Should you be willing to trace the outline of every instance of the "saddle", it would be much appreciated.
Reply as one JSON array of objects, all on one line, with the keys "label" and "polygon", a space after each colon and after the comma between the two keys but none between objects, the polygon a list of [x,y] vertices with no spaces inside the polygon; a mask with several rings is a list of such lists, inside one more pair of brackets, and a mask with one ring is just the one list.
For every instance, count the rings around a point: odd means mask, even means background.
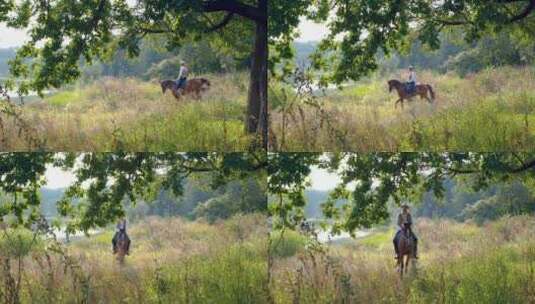
[{"label": "saddle", "polygon": [[408,94],[414,94],[416,90],[416,83],[412,82],[406,82],[405,85],[405,90],[407,93]]}]

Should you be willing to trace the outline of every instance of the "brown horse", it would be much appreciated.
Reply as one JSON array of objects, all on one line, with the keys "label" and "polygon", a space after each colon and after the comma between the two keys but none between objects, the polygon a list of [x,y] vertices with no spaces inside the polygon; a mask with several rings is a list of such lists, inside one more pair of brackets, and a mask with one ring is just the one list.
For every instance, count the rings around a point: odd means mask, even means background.
[{"label": "brown horse", "polygon": [[414,255],[414,241],[411,236],[410,229],[410,224],[405,223],[402,230],[398,240],[398,249],[399,253],[397,261],[397,265],[401,276],[406,273],[411,259]]},{"label": "brown horse", "polygon": [[200,99],[202,93],[208,90],[211,85],[210,81],[204,78],[193,78],[188,80],[185,88],[181,89],[177,89],[177,83],[173,80],[166,80],[160,81],[161,88],[163,93],[165,94],[166,90],[169,89],[178,101],[182,95],[193,95],[195,99]]},{"label": "brown horse", "polygon": [[[429,103],[433,103],[435,99],[435,94],[430,84],[420,84],[416,85],[415,93],[409,94],[407,93],[406,88],[404,83],[398,80],[393,79],[388,81],[389,88],[389,92],[392,92],[392,89],[396,89],[400,98],[395,102],[395,108],[400,101],[403,109],[403,103],[404,99],[408,100],[417,95],[419,95],[421,99],[426,98]],[[428,96],[428,91],[430,96]]]},{"label": "brown horse", "polygon": [[124,264],[125,256],[125,255],[129,255],[130,240],[127,235],[126,232],[122,231],[118,234],[115,252],[117,261],[121,264]]}]

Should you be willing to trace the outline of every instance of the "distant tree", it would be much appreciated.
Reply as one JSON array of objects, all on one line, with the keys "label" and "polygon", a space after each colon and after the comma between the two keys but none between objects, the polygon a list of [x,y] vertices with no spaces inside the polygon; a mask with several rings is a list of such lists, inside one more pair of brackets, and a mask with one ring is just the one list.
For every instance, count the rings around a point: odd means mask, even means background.
[{"label": "distant tree", "polygon": [[460,216],[463,220],[472,219],[481,224],[486,221],[494,220],[507,215],[515,215],[535,213],[535,198],[523,184],[516,182],[506,185],[502,185],[494,195],[485,197],[466,207]]},{"label": "distant tree", "polygon": [[5,49],[0,49],[0,76],[8,76],[9,72],[8,61],[11,59],[15,57],[16,52],[14,48],[9,48]]}]

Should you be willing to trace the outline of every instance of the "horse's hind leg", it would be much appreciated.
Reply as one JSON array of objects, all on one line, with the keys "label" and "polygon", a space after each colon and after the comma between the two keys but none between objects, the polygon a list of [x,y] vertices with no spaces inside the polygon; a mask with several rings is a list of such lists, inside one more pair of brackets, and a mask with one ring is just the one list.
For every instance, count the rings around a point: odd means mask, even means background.
[{"label": "horse's hind leg", "polygon": [[176,91],[174,90],[172,91],[173,95],[177,101],[180,100],[180,94]]},{"label": "horse's hind leg", "polygon": [[402,254],[400,257],[399,268],[400,275],[402,278],[404,271],[404,257]]},{"label": "horse's hind leg", "polygon": [[428,93],[426,91],[425,94],[421,94],[420,97],[421,99],[425,99],[429,102],[427,103],[432,103],[432,100],[428,97]]}]

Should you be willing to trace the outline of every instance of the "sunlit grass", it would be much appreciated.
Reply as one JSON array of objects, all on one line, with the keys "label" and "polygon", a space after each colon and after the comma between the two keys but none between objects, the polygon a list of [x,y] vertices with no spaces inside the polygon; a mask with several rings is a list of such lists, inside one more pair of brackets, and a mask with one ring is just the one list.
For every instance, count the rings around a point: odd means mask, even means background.
[{"label": "sunlit grass", "polygon": [[[238,215],[228,220],[211,225],[201,222],[190,222],[176,218],[148,218],[129,227],[129,234],[133,244],[123,266],[117,262],[111,251],[112,226],[88,238],[76,238],[65,248],[66,257],[52,250],[35,250],[25,255],[22,269],[24,278],[21,293],[21,303],[226,303],[267,303],[267,221],[263,215]],[[4,290],[3,284],[0,288],[0,295]]]},{"label": "sunlit grass", "polygon": [[[30,102],[18,108],[22,119],[31,126],[31,134],[41,142],[41,149],[57,151],[106,151],[120,149],[135,151],[243,151],[249,149],[252,138],[245,132],[244,123],[246,104],[247,74],[226,75],[206,75],[213,85],[200,101],[188,97],[178,101],[168,92],[164,96],[158,83],[127,79],[104,78],[92,84],[77,86],[46,96],[44,99]],[[5,150],[27,150],[29,145],[25,138],[16,135],[18,128],[13,120],[6,116],[3,135]]]},{"label": "sunlit grass", "polygon": [[[433,86],[437,96],[434,105],[418,97],[410,102],[405,102],[404,108],[394,106],[394,101],[398,98],[396,92],[388,93],[387,80],[391,78],[402,79],[401,75],[391,75],[383,77],[373,77],[368,81],[347,86],[339,90],[329,90],[324,94],[319,94],[316,100],[330,117],[323,121],[316,109],[302,105],[300,112],[287,113],[280,111],[280,105],[287,101],[277,85],[272,88],[276,91],[269,97],[274,100],[271,121],[278,143],[277,149],[287,151],[435,151],[489,151],[532,150],[535,146],[535,68],[531,67],[517,68],[504,67],[490,69],[462,78],[454,74],[442,75],[426,71],[419,71],[419,80],[423,83],[429,83]],[[283,130],[283,116],[285,116],[286,124]]]},{"label": "sunlit grass", "polygon": [[459,223],[449,220],[430,220],[418,219],[415,229],[420,241],[419,260],[402,280],[396,269],[392,241],[394,230],[380,231],[364,238],[327,246],[324,251],[301,249],[295,256],[281,257],[276,262],[274,293],[278,303],[460,303],[530,303],[535,297],[535,218],[531,216],[520,216],[511,218],[507,217],[497,221],[479,226],[473,223]]}]

